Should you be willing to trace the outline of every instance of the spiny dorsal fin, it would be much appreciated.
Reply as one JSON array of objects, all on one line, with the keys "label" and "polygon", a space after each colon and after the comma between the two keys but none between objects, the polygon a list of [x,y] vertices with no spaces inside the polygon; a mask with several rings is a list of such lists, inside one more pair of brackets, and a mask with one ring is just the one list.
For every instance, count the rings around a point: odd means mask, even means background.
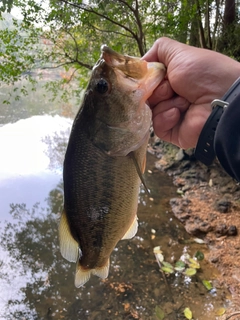
[{"label": "spiny dorsal fin", "polygon": [[71,262],[75,262],[78,260],[79,252],[79,245],[77,241],[72,237],[71,233],[66,214],[65,210],[63,210],[62,215],[60,220],[59,229],[59,230],[60,252],[65,259]]},{"label": "spiny dorsal fin", "polygon": [[[129,153],[129,154],[132,159],[136,169],[139,177],[145,189],[147,194],[148,194],[149,197],[150,195],[149,191],[145,183],[142,172],[140,168],[134,153],[133,151]],[[143,165],[144,166],[143,170],[144,172],[145,166],[146,160]]]}]

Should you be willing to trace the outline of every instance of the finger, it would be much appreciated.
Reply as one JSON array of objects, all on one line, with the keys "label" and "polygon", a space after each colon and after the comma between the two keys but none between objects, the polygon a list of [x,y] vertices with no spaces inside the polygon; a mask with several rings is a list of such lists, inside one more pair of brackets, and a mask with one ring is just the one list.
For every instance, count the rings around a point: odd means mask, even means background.
[{"label": "finger", "polygon": [[176,41],[166,37],[161,37],[156,41],[152,47],[142,58],[143,59],[150,62],[152,61],[161,62],[167,66],[168,66],[172,58],[178,49],[183,46],[187,46]]},{"label": "finger", "polygon": [[182,113],[186,112],[190,105],[190,102],[184,98],[180,96],[175,96],[165,101],[163,101],[159,103],[152,109],[153,117],[153,118],[160,113],[164,112],[171,109],[176,108],[178,109],[180,113]]},{"label": "finger", "polygon": [[169,81],[167,80],[165,80],[160,83],[160,84],[154,91],[150,98],[149,97],[148,102],[151,108],[152,108],[158,104],[159,102],[170,99],[171,98],[174,96],[174,92],[170,85]]},{"label": "finger", "polygon": [[167,141],[171,141],[171,132],[174,127],[179,123],[180,117],[180,112],[178,108],[172,108],[156,115],[153,119],[153,125],[154,131],[158,137]]}]

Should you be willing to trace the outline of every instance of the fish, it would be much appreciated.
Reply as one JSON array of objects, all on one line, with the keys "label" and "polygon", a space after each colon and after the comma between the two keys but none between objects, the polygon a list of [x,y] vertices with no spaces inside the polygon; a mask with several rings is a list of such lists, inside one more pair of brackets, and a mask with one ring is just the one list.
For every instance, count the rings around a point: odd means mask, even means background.
[{"label": "fish", "polygon": [[73,122],[63,164],[64,203],[59,225],[59,233],[60,251],[63,257],[70,262],[76,263],[76,270],[74,283],[77,288],[83,286],[93,274],[103,279],[108,278],[110,263],[110,255],[120,240],[133,238],[138,229],[137,213],[139,189],[146,163],[146,155],[152,116],[151,111],[146,101],[165,76],[166,70],[163,64],[156,62],[148,62],[136,57],[118,53],[106,45],[102,45],[100,57],[93,68],[88,86],[85,92],[82,104]]}]

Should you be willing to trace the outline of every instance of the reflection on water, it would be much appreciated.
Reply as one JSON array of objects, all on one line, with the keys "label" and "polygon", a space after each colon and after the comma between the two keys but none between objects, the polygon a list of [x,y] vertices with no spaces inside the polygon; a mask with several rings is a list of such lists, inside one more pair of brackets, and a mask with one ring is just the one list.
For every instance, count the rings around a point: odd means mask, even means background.
[{"label": "reflection on water", "polygon": [[[215,270],[211,269],[206,260],[201,263],[202,269],[191,279],[179,274],[163,277],[155,260],[153,247],[160,245],[167,261],[172,262],[177,260],[185,251],[192,255],[198,250],[204,251],[206,248],[191,241],[181,225],[174,219],[169,206],[169,199],[176,196],[176,191],[167,177],[154,168],[154,159],[149,156],[146,182],[152,197],[148,197],[142,188],[139,199],[139,231],[134,239],[121,241],[112,254],[109,278],[103,281],[93,276],[83,288],[77,289],[73,285],[75,266],[62,259],[59,251],[57,235],[57,224],[62,205],[62,184],[60,168],[71,121],[63,118],[42,116],[27,119],[22,122],[0,128],[0,142],[5,149],[0,163],[7,167],[0,166],[0,186],[2,219],[0,238],[0,319],[84,319],[102,320],[113,319],[160,319],[158,313],[159,307],[165,312],[165,319],[184,319],[183,312],[184,307],[192,308],[194,319],[216,319],[213,311],[226,304],[224,288],[219,288],[215,279],[217,275]],[[213,281],[216,292],[207,292],[202,283],[204,279]],[[25,127],[32,128],[29,132]],[[36,168],[31,162],[36,162]],[[17,183],[18,189],[13,188]],[[7,161],[8,156],[12,158]]]}]

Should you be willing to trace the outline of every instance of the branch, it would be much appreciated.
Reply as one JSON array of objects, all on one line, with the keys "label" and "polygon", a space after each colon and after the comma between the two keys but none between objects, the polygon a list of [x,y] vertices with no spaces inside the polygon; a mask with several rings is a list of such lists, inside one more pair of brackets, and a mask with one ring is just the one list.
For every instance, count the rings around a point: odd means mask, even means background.
[{"label": "branch", "polygon": [[233,316],[240,315],[240,312],[236,312],[232,314],[225,319],[227,320],[233,317]]},{"label": "branch", "polygon": [[133,38],[137,40],[137,35],[129,28],[127,26],[120,23],[110,18],[109,17],[94,10],[91,7],[87,7],[87,5],[79,5],[71,2],[67,0],[59,0],[59,1],[76,8],[81,9],[87,12],[92,13],[114,24],[122,28],[128,32],[133,36]]},{"label": "branch", "polygon": [[[93,66],[89,64],[83,62],[79,60],[79,48],[76,40],[69,30],[64,30],[64,32],[70,36],[74,42],[76,50],[76,55],[74,59],[64,50],[64,47],[58,46],[60,45],[56,42],[53,42],[54,44],[58,49],[63,50],[64,54],[62,54],[63,57],[69,59],[69,61],[64,62],[56,66],[52,67],[44,67],[44,69],[51,68],[58,68],[65,65],[76,63],[83,67],[88,68],[86,69],[92,70]],[[49,55],[49,59],[51,56],[51,52]]]},{"label": "branch", "polygon": [[89,23],[90,26],[95,29],[101,32],[109,33],[113,33],[118,34],[124,36],[128,38],[132,38],[130,35],[124,34],[120,32],[111,30],[107,30],[101,29]]},{"label": "branch", "polygon": [[79,50],[77,42],[75,38],[70,32],[71,31],[65,30],[66,33],[70,35],[69,36],[73,39],[75,45],[76,51],[76,58],[74,59],[78,60],[79,52]]},{"label": "branch", "polygon": [[45,70],[48,69],[56,69],[66,65],[69,65],[74,63],[74,61],[70,61],[68,62],[67,62],[54,66],[43,67],[39,69]]}]

